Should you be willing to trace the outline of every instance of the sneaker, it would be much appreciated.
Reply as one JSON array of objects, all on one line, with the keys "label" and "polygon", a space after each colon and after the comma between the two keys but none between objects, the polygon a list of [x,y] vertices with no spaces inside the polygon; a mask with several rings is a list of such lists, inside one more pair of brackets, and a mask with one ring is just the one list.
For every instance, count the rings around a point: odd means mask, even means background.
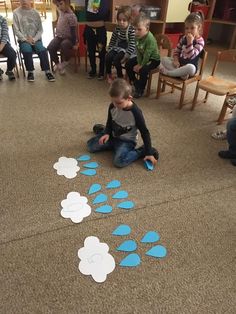
[{"label": "sneaker", "polygon": [[92,79],[96,77],[97,76],[96,72],[91,71],[88,73],[88,77],[86,78],[91,79]]},{"label": "sneaker", "polygon": [[100,74],[99,74],[97,78],[99,81],[105,80],[104,79],[104,75]]},{"label": "sneaker", "polygon": [[29,82],[34,82],[35,78],[34,80],[34,73],[32,72],[28,72],[27,79]]},{"label": "sneaker", "polygon": [[2,75],[4,72],[1,68],[0,71],[0,80],[2,80],[3,79]]},{"label": "sneaker", "polygon": [[45,73],[45,74],[49,82],[55,82],[55,78],[52,74],[51,72],[49,72]]},{"label": "sneaker", "polygon": [[228,150],[226,151],[219,151],[218,154],[220,158],[227,159],[236,159],[236,152],[235,154],[231,152]]},{"label": "sneaker", "polygon": [[138,98],[142,97],[143,95],[143,91],[142,91],[135,89],[135,91],[133,95],[133,97],[137,99]]},{"label": "sneaker", "polygon": [[225,140],[227,137],[227,131],[225,130],[221,131],[219,131],[215,132],[210,136],[216,140]]},{"label": "sneaker", "polygon": [[6,75],[7,75],[9,80],[11,81],[15,80],[15,76],[13,72],[14,71],[6,71]]},{"label": "sneaker", "polygon": [[62,66],[62,63],[58,63],[56,66],[56,70],[58,71],[60,75],[64,75],[65,73],[65,67]]},{"label": "sneaker", "polygon": [[93,127],[93,131],[95,134],[99,134],[103,132],[105,129],[105,125],[101,124],[95,124]]}]

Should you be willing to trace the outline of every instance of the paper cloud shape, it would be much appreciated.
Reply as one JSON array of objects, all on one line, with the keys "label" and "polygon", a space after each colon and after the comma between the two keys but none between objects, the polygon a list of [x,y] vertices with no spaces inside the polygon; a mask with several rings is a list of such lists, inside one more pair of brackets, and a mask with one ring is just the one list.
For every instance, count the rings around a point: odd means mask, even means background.
[{"label": "paper cloud shape", "polygon": [[82,221],[83,219],[91,214],[91,208],[87,203],[88,199],[85,197],[80,195],[80,193],[76,192],[72,192],[68,193],[67,198],[62,201],[61,204],[62,207],[61,212],[61,216],[64,218],[70,218],[74,223],[78,223]]},{"label": "paper cloud shape", "polygon": [[77,164],[78,164],[77,160],[73,158],[61,157],[60,157],[57,162],[53,165],[53,168],[57,170],[57,174],[60,175],[64,175],[66,178],[71,179],[77,176],[77,172],[81,169],[80,168]]},{"label": "paper cloud shape", "polygon": [[115,268],[115,261],[112,255],[108,253],[110,247],[105,243],[101,243],[97,237],[93,236],[90,236],[85,239],[84,243],[84,247],[78,250],[78,256],[81,260],[79,264],[79,269],[82,274],[87,275],[91,275],[96,282],[101,283],[106,280],[108,274],[112,272]]}]

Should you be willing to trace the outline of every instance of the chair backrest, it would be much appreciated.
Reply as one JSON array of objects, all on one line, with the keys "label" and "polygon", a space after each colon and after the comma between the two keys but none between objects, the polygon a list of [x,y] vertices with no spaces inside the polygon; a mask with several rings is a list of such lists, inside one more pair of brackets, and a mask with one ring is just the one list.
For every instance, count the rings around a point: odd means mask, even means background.
[{"label": "chair backrest", "polygon": [[235,63],[236,63],[236,49],[229,49],[231,50],[218,51],[216,57],[212,72],[212,76],[214,76],[215,73],[218,65],[220,61]]},{"label": "chair backrest", "polygon": [[157,43],[158,47],[160,51],[160,55],[162,56],[166,56],[170,57],[172,53],[172,45],[170,40],[168,36],[164,34],[158,34],[155,36]]},{"label": "chair backrest", "polygon": [[207,52],[205,49],[203,49],[200,56],[201,62],[199,70],[199,75],[201,76],[203,72],[205,65],[208,53]]}]

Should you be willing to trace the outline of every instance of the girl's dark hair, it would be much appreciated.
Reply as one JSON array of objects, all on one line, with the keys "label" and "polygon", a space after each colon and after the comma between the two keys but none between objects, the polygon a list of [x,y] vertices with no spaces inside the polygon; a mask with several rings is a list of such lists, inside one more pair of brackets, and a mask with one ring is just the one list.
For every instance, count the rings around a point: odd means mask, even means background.
[{"label": "girl's dark hair", "polygon": [[118,97],[122,98],[127,99],[132,95],[132,88],[130,84],[125,80],[120,78],[114,80],[109,90],[109,95],[112,97]]},{"label": "girl's dark hair", "polygon": [[119,19],[119,15],[121,14],[125,14],[124,15],[128,22],[129,21],[130,21],[132,13],[132,10],[130,6],[121,6],[118,8],[117,15],[117,20]]},{"label": "girl's dark hair", "polygon": [[202,11],[197,11],[199,12],[193,12],[188,15],[185,20],[185,23],[194,23],[198,25],[202,25],[204,21],[204,15]]}]

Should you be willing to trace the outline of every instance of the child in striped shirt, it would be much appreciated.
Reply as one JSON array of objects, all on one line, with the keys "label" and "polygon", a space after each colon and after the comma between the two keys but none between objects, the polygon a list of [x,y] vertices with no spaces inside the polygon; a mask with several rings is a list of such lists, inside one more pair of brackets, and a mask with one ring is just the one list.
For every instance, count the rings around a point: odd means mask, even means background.
[{"label": "child in striped shirt", "polygon": [[175,50],[174,51],[173,58],[167,57],[163,57],[161,60],[160,69],[159,67],[160,72],[166,75],[173,77],[180,77],[185,80],[195,75],[197,71],[199,58],[204,47],[204,40],[202,36],[201,36],[203,24],[203,17],[202,13],[198,12],[194,12],[189,14],[185,20],[185,34],[180,40]]},{"label": "child in striped shirt", "polygon": [[121,78],[123,77],[122,70],[122,63],[124,63],[132,56],[134,56],[135,50],[135,33],[134,26],[130,25],[131,15],[132,11],[130,6],[122,6],[118,9],[117,16],[117,20],[118,24],[112,34],[108,49],[108,53],[106,55],[106,70],[108,83],[112,83],[112,78],[111,69],[113,64],[116,68],[118,77]]}]

